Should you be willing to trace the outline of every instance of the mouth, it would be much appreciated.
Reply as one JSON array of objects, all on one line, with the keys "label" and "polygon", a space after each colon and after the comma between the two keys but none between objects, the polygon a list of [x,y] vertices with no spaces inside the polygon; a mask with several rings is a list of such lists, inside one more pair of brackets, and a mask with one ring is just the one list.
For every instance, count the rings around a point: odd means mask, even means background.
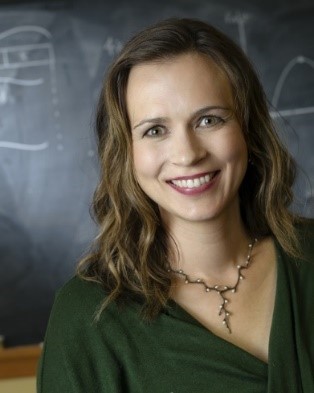
[{"label": "mouth", "polygon": [[170,180],[169,183],[173,185],[178,188],[187,189],[195,189],[208,184],[217,176],[220,171],[216,171],[204,174],[198,176],[186,177],[183,178]]}]

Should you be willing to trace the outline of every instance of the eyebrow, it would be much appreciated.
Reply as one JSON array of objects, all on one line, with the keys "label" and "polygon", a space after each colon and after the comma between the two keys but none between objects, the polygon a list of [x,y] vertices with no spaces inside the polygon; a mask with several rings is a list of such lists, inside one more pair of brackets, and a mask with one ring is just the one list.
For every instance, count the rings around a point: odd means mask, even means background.
[{"label": "eyebrow", "polygon": [[[228,107],[216,106],[206,106],[194,112],[191,116],[191,118],[192,118],[203,115],[203,114],[207,113],[212,110],[225,110],[223,111],[232,110]],[[161,117],[158,117],[154,118],[150,118],[144,119],[132,128],[135,129],[147,123],[150,124],[163,123],[167,121],[167,118]]]}]

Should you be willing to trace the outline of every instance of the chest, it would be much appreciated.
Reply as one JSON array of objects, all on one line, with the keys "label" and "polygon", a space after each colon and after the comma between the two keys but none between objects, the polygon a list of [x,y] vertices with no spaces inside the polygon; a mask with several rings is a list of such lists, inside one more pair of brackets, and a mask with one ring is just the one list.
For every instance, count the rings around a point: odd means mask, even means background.
[{"label": "chest", "polygon": [[[197,285],[190,284],[179,287],[180,289],[174,291],[173,299],[206,329],[224,340],[229,342],[251,354],[264,362],[268,362],[268,350],[276,292],[276,268],[274,263],[270,267],[266,276],[261,280],[258,273],[253,271],[248,274],[236,293],[227,292],[223,297],[214,291],[207,293]],[[229,313],[228,320],[229,330],[224,320]],[[224,297],[227,301],[224,305]]]}]

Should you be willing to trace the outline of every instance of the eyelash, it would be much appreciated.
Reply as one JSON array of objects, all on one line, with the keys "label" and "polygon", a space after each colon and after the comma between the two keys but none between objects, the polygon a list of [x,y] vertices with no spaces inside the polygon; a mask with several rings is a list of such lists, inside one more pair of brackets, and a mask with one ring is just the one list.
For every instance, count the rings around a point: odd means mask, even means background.
[{"label": "eyelash", "polygon": [[[202,116],[197,123],[197,127],[202,127],[209,128],[225,122],[226,121],[222,118],[218,116],[212,115],[205,115],[207,116]],[[155,125],[144,132],[143,136],[145,137],[149,137],[153,138],[156,137],[156,138],[160,136],[160,133],[156,134],[150,134],[153,130],[164,131],[165,133],[165,129],[163,126],[159,125]],[[214,124],[211,124],[203,126],[200,125],[203,120],[205,120],[206,119],[210,119],[208,120],[213,121]]]}]

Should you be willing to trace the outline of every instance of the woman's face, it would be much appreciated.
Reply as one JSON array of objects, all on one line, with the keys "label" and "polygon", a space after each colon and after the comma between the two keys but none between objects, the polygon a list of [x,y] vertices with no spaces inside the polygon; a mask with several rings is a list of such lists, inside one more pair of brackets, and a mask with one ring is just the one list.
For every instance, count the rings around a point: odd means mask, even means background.
[{"label": "woman's face", "polygon": [[128,82],[126,100],[132,135],[135,176],[141,188],[159,207],[162,219],[168,223],[174,223],[182,220],[192,222],[212,220],[224,214],[229,214],[238,208],[238,190],[247,169],[247,146],[240,126],[233,111],[233,101],[230,84],[226,76],[211,60],[200,54],[188,53],[160,62],[151,62],[143,63],[132,68]]}]

